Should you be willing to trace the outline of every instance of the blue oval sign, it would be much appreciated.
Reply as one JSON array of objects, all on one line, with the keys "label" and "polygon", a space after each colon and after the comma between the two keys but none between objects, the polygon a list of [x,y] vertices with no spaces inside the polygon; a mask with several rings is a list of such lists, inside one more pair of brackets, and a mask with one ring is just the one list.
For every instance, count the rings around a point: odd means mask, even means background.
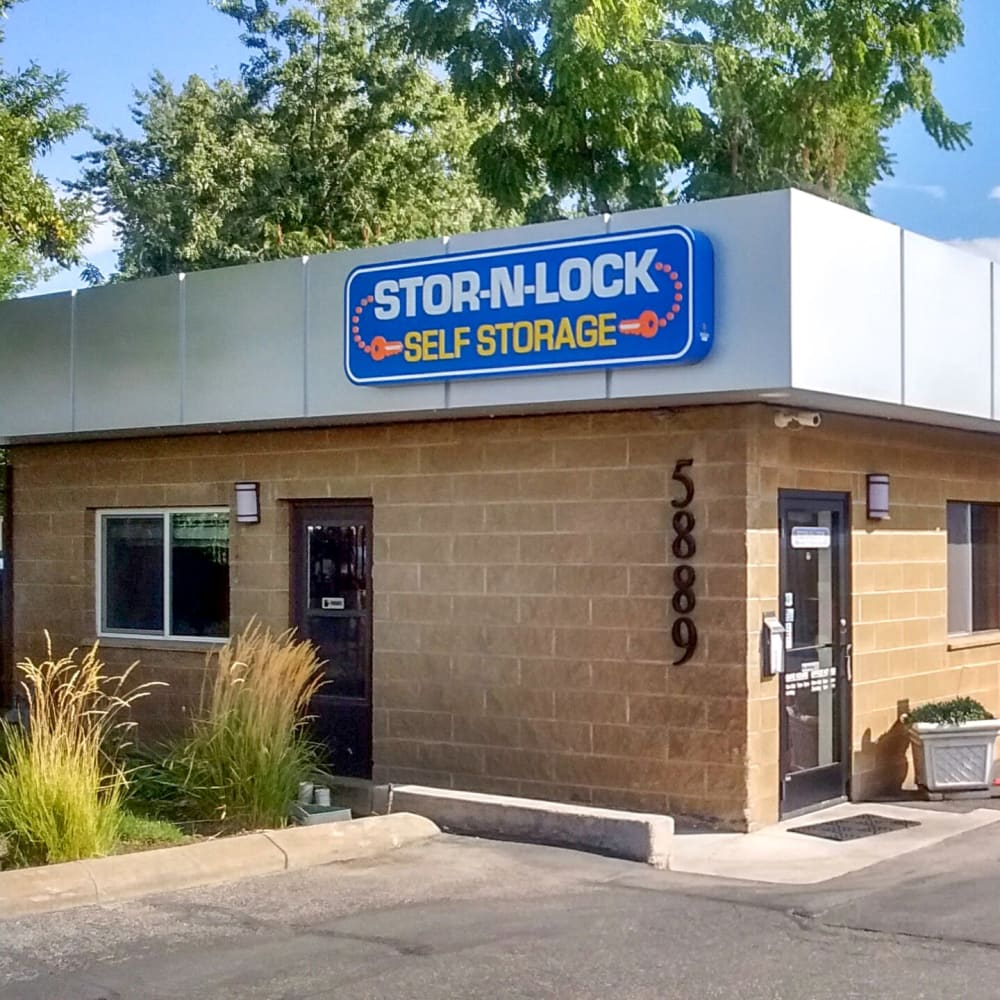
[{"label": "blue oval sign", "polygon": [[683,227],[663,228],[357,267],[348,277],[346,288],[346,371],[356,384],[383,384],[423,380],[539,373],[586,368],[695,363],[709,354],[713,339],[713,253],[708,237]]}]

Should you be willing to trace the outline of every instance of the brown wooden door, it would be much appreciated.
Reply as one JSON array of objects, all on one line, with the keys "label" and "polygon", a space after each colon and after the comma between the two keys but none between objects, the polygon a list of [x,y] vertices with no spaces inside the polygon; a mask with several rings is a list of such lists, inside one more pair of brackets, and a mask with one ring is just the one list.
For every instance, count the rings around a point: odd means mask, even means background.
[{"label": "brown wooden door", "polygon": [[315,737],[327,747],[329,765],[336,774],[370,779],[372,763],[372,587],[371,583],[372,507],[370,501],[312,501],[293,504],[291,523],[291,618],[301,637],[312,640],[325,663],[325,682],[313,705]]}]

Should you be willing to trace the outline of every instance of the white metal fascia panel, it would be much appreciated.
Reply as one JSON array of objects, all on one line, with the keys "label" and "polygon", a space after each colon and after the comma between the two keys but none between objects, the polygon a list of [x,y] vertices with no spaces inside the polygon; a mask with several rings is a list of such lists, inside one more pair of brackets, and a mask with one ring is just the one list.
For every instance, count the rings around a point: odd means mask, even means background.
[{"label": "white metal fascia panel", "polygon": [[890,403],[902,403],[902,318],[900,228],[805,193],[794,191],[791,198],[791,333],[792,383],[794,388]]},{"label": "white metal fascia panel", "polygon": [[944,412],[990,418],[992,414],[992,278],[990,261],[958,248],[907,232],[903,234],[903,403],[912,406]]},{"label": "white metal fascia panel", "polygon": [[69,292],[20,299],[0,303],[0,443],[20,436],[70,433],[73,429],[73,328],[74,296]]}]

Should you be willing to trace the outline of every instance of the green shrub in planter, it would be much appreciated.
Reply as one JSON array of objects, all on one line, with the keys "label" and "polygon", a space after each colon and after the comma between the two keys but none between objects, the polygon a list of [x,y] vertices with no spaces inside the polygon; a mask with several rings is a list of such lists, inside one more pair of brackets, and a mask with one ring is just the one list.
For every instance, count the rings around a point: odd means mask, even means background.
[{"label": "green shrub in planter", "polygon": [[1000,729],[1000,723],[978,702],[966,696],[943,701],[928,703],[917,707],[905,717],[913,750],[916,783],[931,793],[943,794],[988,790],[992,782],[996,739]]},{"label": "green shrub in planter", "polygon": [[926,723],[944,725],[959,725],[965,722],[989,720],[995,718],[977,700],[967,697],[959,697],[944,701],[929,702],[919,706],[904,717],[907,724]]}]

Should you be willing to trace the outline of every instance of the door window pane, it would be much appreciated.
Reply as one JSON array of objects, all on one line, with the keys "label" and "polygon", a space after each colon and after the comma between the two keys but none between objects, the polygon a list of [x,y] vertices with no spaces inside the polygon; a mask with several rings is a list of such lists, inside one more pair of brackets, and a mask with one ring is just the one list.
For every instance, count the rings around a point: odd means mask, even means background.
[{"label": "door window pane", "polygon": [[323,697],[339,697],[364,698],[368,696],[368,667],[369,663],[367,625],[367,616],[353,614],[343,615],[311,615],[308,620],[307,636],[318,648],[324,661],[324,685],[319,693]]},{"label": "door window pane", "polygon": [[796,771],[829,765],[840,761],[841,703],[838,693],[839,684],[832,645],[816,649],[815,659],[805,662],[793,662],[791,672],[785,674],[783,688],[787,733],[787,770]]},{"label": "door window pane", "polygon": [[171,635],[185,637],[225,638],[229,631],[229,547],[228,514],[220,512],[176,513],[171,515]]},{"label": "door window pane", "polygon": [[309,610],[337,610],[356,611],[365,610],[368,605],[367,578],[368,542],[367,526],[363,524],[345,525],[329,525],[313,524],[307,526],[309,570],[308,589]]},{"label": "door window pane", "polygon": [[[832,642],[833,618],[833,551],[831,543],[836,527],[834,513],[829,511],[791,511],[786,512],[790,538],[794,540],[795,527],[808,529],[814,534],[806,535],[807,543],[802,547],[786,543],[783,556],[786,575],[786,598],[784,612],[784,625],[791,630],[791,648],[815,647]],[[818,533],[816,529],[825,529],[825,534]]]},{"label": "door window pane", "polygon": [[164,626],[164,547],[162,515],[150,516],[107,516],[103,519],[104,541],[104,628],[109,631],[162,633]]}]

